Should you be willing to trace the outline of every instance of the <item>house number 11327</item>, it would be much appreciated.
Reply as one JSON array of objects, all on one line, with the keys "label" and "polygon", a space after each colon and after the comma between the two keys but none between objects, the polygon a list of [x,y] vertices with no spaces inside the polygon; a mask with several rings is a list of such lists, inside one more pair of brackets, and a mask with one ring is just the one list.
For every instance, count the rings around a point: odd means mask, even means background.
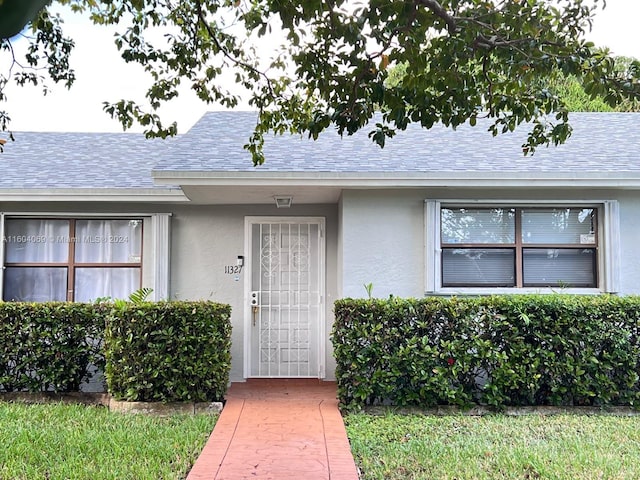
[{"label": "house number 11327", "polygon": [[227,274],[240,274],[242,270],[243,267],[240,265],[226,265],[224,268],[224,273]]}]

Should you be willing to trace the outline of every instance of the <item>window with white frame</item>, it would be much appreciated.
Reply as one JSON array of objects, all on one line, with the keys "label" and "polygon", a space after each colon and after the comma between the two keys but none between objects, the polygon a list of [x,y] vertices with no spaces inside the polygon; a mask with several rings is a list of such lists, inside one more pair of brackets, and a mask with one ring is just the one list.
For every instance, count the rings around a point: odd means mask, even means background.
[{"label": "window with white frame", "polygon": [[597,215],[595,209],[576,207],[546,208],[510,208],[506,207],[480,208],[453,208],[443,207],[441,211],[442,287],[449,287],[597,287]]},{"label": "window with white frame", "polygon": [[506,289],[595,289],[617,291],[617,202],[610,201],[603,204],[513,205],[506,204],[468,205],[431,201],[427,201],[427,291]]},{"label": "window with white frame", "polygon": [[4,256],[3,299],[7,301],[91,301],[101,297],[124,298],[141,286],[142,260],[142,219],[136,218],[99,219],[79,218],[6,218],[4,225]]}]

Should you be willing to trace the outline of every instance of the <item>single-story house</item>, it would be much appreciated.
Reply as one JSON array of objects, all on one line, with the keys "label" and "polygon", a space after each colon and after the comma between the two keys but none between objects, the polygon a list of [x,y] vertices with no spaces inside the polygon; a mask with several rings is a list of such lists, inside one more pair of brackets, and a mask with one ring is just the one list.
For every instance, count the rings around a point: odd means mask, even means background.
[{"label": "single-story house", "polygon": [[292,377],[335,378],[330,337],[333,301],[342,297],[366,297],[365,284],[371,284],[376,297],[541,292],[640,294],[640,114],[623,113],[583,113],[570,115],[575,134],[562,146],[538,149],[533,156],[523,156],[521,148],[527,128],[493,138],[481,125],[453,130],[438,126],[428,131],[414,126],[396,135],[382,150],[371,142],[366,130],[344,139],[329,131],[316,140],[291,136],[269,138],[265,147],[266,164],[255,168],[244,146],[255,122],[254,112],[209,112],[188,132],[168,141],[147,141],[140,134],[62,133],[18,132],[0,156],[1,289],[4,300],[44,301],[49,300],[91,301],[103,297],[124,297],[141,286],[152,288],[155,299],[214,300],[233,305],[232,381],[255,377]]}]

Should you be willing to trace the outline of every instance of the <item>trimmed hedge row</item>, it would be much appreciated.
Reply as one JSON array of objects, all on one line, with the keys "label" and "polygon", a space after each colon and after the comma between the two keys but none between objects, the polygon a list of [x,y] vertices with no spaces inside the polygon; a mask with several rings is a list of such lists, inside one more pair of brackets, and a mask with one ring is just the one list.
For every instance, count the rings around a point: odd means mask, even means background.
[{"label": "trimmed hedge row", "polygon": [[337,365],[338,394],[342,404],[355,407],[385,402],[397,405],[433,406],[439,404],[467,405],[484,404],[498,407],[536,405],[640,405],[640,298],[634,297],[552,295],[548,296],[524,295],[474,298],[443,298],[371,300],[344,299],[336,302],[332,337]]},{"label": "trimmed hedge row", "polygon": [[105,336],[107,363],[105,373],[110,393],[118,399],[130,401],[201,401],[222,400],[228,385],[231,360],[230,349],[231,339],[230,306],[208,302],[161,302],[163,303],[125,304],[115,310],[116,314],[108,321]]},{"label": "trimmed hedge row", "polygon": [[119,399],[141,401],[207,401],[220,400],[227,388],[230,366],[230,306],[210,302],[112,303],[89,304],[75,303],[0,303],[0,391],[61,392],[75,391],[99,369],[105,373],[109,393]]},{"label": "trimmed hedge row", "polygon": [[88,381],[95,371],[104,369],[105,362],[102,347],[105,319],[109,309],[98,305],[74,303],[0,303],[0,391],[8,392],[21,391],[50,391],[61,392],[78,391],[81,383]]}]

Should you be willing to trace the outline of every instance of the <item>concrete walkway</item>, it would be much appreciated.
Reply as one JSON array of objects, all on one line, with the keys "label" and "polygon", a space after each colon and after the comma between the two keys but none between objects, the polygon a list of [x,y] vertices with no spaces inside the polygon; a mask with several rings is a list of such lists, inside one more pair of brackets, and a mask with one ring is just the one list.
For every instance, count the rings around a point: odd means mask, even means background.
[{"label": "concrete walkway", "polygon": [[358,474],[350,449],[343,422],[338,408],[335,383],[315,380],[298,380],[252,379],[244,383],[234,383],[228,391],[225,406],[206,445],[186,480],[235,480],[256,478],[278,480],[358,480]]}]

